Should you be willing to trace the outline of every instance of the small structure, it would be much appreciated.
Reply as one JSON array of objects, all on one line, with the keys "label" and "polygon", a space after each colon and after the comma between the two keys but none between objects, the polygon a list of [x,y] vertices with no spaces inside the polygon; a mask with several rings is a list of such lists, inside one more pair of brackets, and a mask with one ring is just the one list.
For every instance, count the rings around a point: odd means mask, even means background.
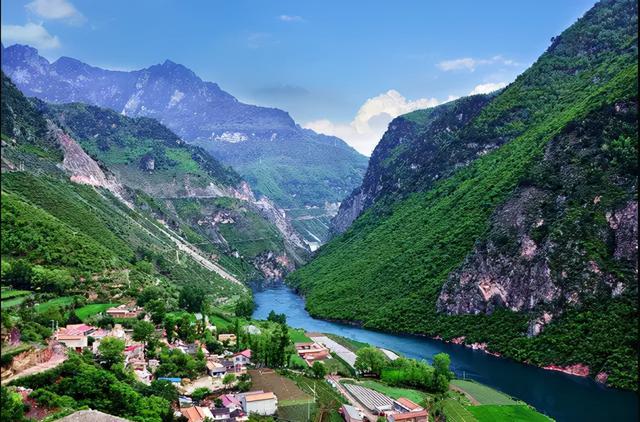
[{"label": "small structure", "polygon": [[229,409],[222,407],[224,408],[211,408],[210,410],[213,417],[212,419],[215,421],[229,421],[231,418],[231,412]]},{"label": "small structure", "polygon": [[213,416],[210,410],[205,407],[196,406],[183,408],[181,410],[182,415],[187,418],[188,422],[203,422],[207,418],[213,420]]},{"label": "small structure", "polygon": [[245,366],[251,363],[251,349],[247,349],[240,352],[236,353],[232,356],[232,360],[235,366],[236,365]]},{"label": "small structure", "polygon": [[212,377],[222,378],[227,372],[227,370],[224,365],[220,363],[215,361],[210,360],[206,362],[206,366],[208,374]]},{"label": "small structure", "polygon": [[140,313],[142,308],[136,307],[130,307],[124,304],[119,306],[110,308],[106,310],[106,314],[114,318],[125,318],[123,319],[136,318]]},{"label": "small structure", "polygon": [[324,360],[330,357],[330,353],[328,349],[322,345],[318,343],[314,342],[306,342],[302,343],[295,343],[295,347],[297,352],[300,357],[306,361],[309,366],[311,366],[315,360]]},{"label": "small structure", "polygon": [[346,422],[360,422],[364,420],[362,413],[356,408],[350,405],[344,404],[340,407],[340,412],[343,416]]},{"label": "small structure", "polygon": [[401,397],[393,401],[393,410],[397,412],[403,412],[401,413],[412,412],[418,412],[424,410],[423,407],[408,399],[408,398]]},{"label": "small structure", "polygon": [[66,346],[79,352],[80,351],[88,346],[88,337],[98,329],[95,327],[84,324],[71,324],[59,329],[55,335],[55,339]]},{"label": "small structure", "polygon": [[239,396],[243,411],[248,414],[254,413],[262,415],[274,415],[277,410],[277,396],[272,392],[248,392]]},{"label": "small structure", "polygon": [[219,334],[218,337],[218,341],[222,343],[227,342],[228,345],[235,345],[237,340],[237,339],[235,334]]},{"label": "small structure", "polygon": [[393,401],[391,412],[387,413],[387,421],[392,422],[400,421],[405,422],[428,422],[428,412],[423,407],[408,399],[403,397]]},{"label": "small structure", "polygon": [[257,335],[261,334],[261,332],[260,328],[254,325],[250,324],[243,327],[244,332],[251,335]]},{"label": "small structure", "polygon": [[428,422],[428,412],[424,409],[421,411],[403,413],[397,412],[392,412],[387,415],[387,422],[395,422],[399,421],[406,422]]},{"label": "small structure", "polygon": [[231,394],[226,394],[219,397],[221,401],[223,406],[231,411],[242,409],[242,405],[240,401],[235,395]]}]

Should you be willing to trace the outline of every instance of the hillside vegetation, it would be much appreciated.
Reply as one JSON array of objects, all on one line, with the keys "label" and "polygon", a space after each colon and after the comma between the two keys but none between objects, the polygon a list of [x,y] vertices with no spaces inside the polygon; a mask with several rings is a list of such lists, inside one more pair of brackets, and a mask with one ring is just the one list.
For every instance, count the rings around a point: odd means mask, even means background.
[{"label": "hillside vegetation", "polygon": [[[637,10],[634,1],[602,1],[562,34],[554,38],[547,52],[512,84],[494,96],[460,101],[452,107],[416,112],[396,119],[372,156],[369,170],[384,167],[395,188],[383,184],[369,207],[346,232],[322,247],[314,260],[287,279],[306,296],[308,310],[315,316],[356,321],[367,327],[440,336],[446,340],[462,336],[467,344],[479,343],[491,351],[538,365],[588,365],[592,377],[601,374],[612,385],[635,390],[637,377],[637,289],[635,283],[637,248],[627,248],[625,239],[637,229],[637,216],[623,211],[637,203],[637,63]],[[544,192],[545,202],[524,213],[527,238],[500,219],[501,211],[532,185]],[[487,278],[466,284],[464,264],[483,251],[482,244],[503,248],[486,259]],[[534,269],[541,260],[549,271],[553,295],[536,297],[521,286],[544,279]],[[424,161],[423,150],[451,157],[446,168],[411,168]],[[458,119],[460,127],[447,127],[447,112],[462,104],[471,107]],[[610,223],[606,216],[630,215],[621,226]],[[526,264],[532,241],[539,255]],[[361,192],[374,191],[366,177]],[[514,261],[524,270],[509,274]],[[462,304],[458,308],[446,306],[448,302]],[[497,256],[508,263],[499,267]],[[538,212],[546,214],[539,225]]]}]

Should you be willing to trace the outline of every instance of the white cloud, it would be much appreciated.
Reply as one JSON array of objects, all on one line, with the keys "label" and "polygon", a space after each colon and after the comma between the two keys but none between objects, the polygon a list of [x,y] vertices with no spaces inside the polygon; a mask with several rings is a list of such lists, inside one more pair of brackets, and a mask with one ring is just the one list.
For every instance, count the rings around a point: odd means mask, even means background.
[{"label": "white cloud", "polygon": [[304,20],[304,18],[300,16],[296,15],[289,15],[283,14],[285,15],[281,15],[277,18],[281,21],[286,22],[303,22]]},{"label": "white cloud", "polygon": [[488,59],[461,58],[443,61],[438,63],[437,65],[442,71],[465,70],[473,72],[479,66],[494,64],[499,64],[509,66],[516,66],[519,64],[513,60],[505,58],[500,55],[495,56]]},{"label": "white cloud", "polygon": [[253,49],[260,48],[271,42],[272,42],[272,37],[270,33],[259,32],[255,32],[248,35],[247,40],[247,46]]},{"label": "white cloud", "polygon": [[57,20],[63,19],[76,23],[81,23],[85,21],[84,16],[77,10],[73,4],[66,0],[34,0],[25,6],[28,10],[44,19]]},{"label": "white cloud", "polygon": [[480,84],[474,87],[474,89],[468,95],[484,94],[492,92],[505,87],[508,84],[505,82],[499,82],[495,83],[492,83]]},{"label": "white cloud", "polygon": [[327,119],[322,119],[309,122],[303,126],[317,132],[342,138],[350,145],[363,154],[370,155],[376,145],[386,130],[388,125],[393,118],[411,111],[436,106],[441,102],[434,98],[423,98],[411,101],[407,99],[397,91],[392,89],[375,97],[366,100],[357,113],[353,120],[347,124],[335,123]]},{"label": "white cloud", "polygon": [[61,44],[57,36],[53,36],[46,30],[42,24],[35,24],[30,22],[23,26],[17,25],[1,25],[1,34],[4,42],[8,44],[13,43],[28,44],[38,49],[52,49],[60,47]]}]

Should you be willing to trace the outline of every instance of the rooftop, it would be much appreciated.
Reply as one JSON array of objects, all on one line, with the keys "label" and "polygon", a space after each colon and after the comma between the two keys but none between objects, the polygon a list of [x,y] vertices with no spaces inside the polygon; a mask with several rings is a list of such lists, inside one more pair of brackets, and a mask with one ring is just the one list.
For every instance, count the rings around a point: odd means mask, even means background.
[{"label": "rooftop", "polygon": [[415,410],[422,409],[422,406],[419,405],[412,401],[407,398],[401,397],[396,400],[400,405],[410,410]]},{"label": "rooftop", "polygon": [[252,402],[266,400],[276,400],[277,398],[273,392],[267,392],[263,393],[251,394],[245,395],[245,400],[248,402]]},{"label": "rooftop", "polygon": [[128,422],[127,419],[122,418],[108,414],[95,410],[81,410],[59,419],[59,422]]},{"label": "rooftop", "polygon": [[419,417],[427,417],[429,413],[425,410],[421,410],[423,411],[414,412],[400,413],[399,412],[393,413],[393,419],[396,421],[404,420],[408,420]]}]

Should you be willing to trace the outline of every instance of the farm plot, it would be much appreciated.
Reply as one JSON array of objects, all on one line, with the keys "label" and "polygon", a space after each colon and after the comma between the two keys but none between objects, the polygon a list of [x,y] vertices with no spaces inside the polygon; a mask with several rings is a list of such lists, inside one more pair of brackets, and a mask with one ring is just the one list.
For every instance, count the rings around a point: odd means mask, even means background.
[{"label": "farm plot", "polygon": [[257,369],[248,371],[251,377],[252,383],[252,388],[255,390],[272,391],[278,398],[278,406],[281,407],[296,405],[306,404],[313,401],[312,397],[304,392],[297,386],[295,382],[278,374],[274,371],[270,369]]},{"label": "farm plot", "polygon": [[453,422],[476,422],[477,420],[472,413],[463,406],[457,401],[453,399],[448,399],[444,401],[443,411],[448,421]]},{"label": "farm plot", "polygon": [[462,390],[481,404],[508,405],[520,404],[507,395],[489,387],[472,381],[460,380],[452,380],[451,384]]},{"label": "farm plot", "polygon": [[115,304],[105,303],[107,304],[90,304],[77,309],[75,312],[79,319],[84,322],[88,318],[94,315],[96,315],[110,308],[119,305]]}]

